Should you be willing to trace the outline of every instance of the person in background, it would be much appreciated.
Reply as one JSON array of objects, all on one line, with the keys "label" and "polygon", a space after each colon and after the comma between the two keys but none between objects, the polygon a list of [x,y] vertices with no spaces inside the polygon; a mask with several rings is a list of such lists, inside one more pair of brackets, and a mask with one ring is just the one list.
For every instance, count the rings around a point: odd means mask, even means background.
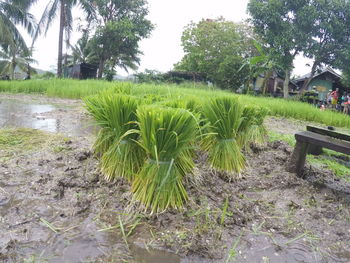
[{"label": "person in background", "polygon": [[348,94],[344,100],[343,104],[344,103],[343,113],[348,114],[349,114],[349,108],[350,98],[350,94]]},{"label": "person in background", "polygon": [[339,95],[339,90],[337,87],[336,90],[331,92],[331,101],[332,109],[336,109],[338,101]]}]

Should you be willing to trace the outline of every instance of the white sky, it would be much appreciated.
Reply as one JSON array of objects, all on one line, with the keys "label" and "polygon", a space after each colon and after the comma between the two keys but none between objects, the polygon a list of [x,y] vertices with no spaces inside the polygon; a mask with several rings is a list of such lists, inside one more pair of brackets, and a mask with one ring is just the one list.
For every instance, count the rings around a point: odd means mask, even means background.
[{"label": "white sky", "polygon": [[[150,12],[148,18],[156,27],[150,38],[141,41],[140,48],[144,54],[141,58],[141,63],[138,71],[142,71],[145,69],[153,69],[165,72],[172,69],[173,65],[182,59],[183,53],[181,45],[181,37],[184,27],[192,21],[197,22],[204,18],[216,18],[222,16],[227,20],[238,22],[248,18],[246,10],[248,0],[171,0],[148,0]],[[34,57],[38,62],[37,68],[48,70],[56,67],[58,43],[58,18],[49,30],[47,35],[39,38],[36,43]],[[294,74],[301,75],[308,73],[310,69],[304,65],[309,61],[299,56],[295,62],[295,67]],[[31,12],[39,19],[48,1],[42,0],[32,8]],[[71,43],[74,44],[80,38],[80,33],[76,31],[72,35]],[[81,17],[82,15],[78,9],[74,10],[75,17]],[[117,73],[121,75],[128,75],[120,69]],[[79,21],[75,21],[75,29]],[[32,43],[28,36],[28,43]]]}]

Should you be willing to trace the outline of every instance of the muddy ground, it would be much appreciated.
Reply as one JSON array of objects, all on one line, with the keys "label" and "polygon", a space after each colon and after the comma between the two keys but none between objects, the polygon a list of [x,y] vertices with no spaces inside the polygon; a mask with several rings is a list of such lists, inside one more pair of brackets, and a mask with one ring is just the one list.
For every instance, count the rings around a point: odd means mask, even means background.
[{"label": "muddy ground", "polygon": [[[186,184],[190,199],[183,211],[171,211],[157,215],[144,214],[137,202],[132,202],[128,183],[121,179],[113,183],[107,183],[100,174],[97,160],[91,152],[94,134],[85,132],[75,135],[60,129],[61,134],[17,129],[11,129],[14,135],[27,135],[9,146],[0,140],[0,221],[0,262],[153,262],[346,262],[350,262],[350,217],[348,192],[350,186],[336,178],[331,172],[307,166],[306,175],[309,180],[303,180],[284,170],[293,149],[284,142],[278,141],[255,147],[247,155],[248,167],[240,177],[230,181],[227,176],[208,167],[205,154],[198,154],[194,176],[189,176]],[[45,118],[59,119],[63,123],[75,122],[79,125],[86,125],[89,121],[80,101],[56,99],[26,95],[0,95],[0,100],[16,99],[22,103],[49,104],[56,105],[55,109],[47,113],[40,113]],[[267,127],[277,130],[281,127],[291,133],[304,125],[277,118],[267,120]],[[336,186],[333,190],[326,185]]]}]

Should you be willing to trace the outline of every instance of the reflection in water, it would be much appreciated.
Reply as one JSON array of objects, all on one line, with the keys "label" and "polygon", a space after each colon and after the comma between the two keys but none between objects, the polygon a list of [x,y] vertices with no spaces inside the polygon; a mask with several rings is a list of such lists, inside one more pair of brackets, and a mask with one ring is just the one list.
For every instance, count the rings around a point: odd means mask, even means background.
[{"label": "reflection in water", "polygon": [[38,129],[51,132],[57,132],[56,127],[56,119],[47,119],[43,118],[40,114],[54,110],[54,106],[50,105],[42,105],[24,104],[20,102],[16,101],[11,101],[8,100],[0,102],[0,127],[22,127],[29,128]]},{"label": "reflection in water", "polygon": [[29,104],[24,103],[16,100],[0,100],[0,127],[19,127],[37,129],[49,132],[54,132],[77,136],[86,135],[94,131],[93,127],[88,127],[87,123],[82,123],[78,118],[73,121],[67,118],[57,119],[50,117],[46,117],[45,114],[56,110],[63,111],[67,110],[62,107],[55,106],[51,105]]}]

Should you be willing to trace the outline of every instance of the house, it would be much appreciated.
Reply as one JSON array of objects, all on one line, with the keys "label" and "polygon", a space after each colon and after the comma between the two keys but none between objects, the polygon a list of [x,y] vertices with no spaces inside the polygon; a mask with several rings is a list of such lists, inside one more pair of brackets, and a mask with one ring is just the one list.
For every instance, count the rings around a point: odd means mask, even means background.
[{"label": "house", "polygon": [[85,63],[81,63],[79,64],[70,65],[64,69],[64,76],[68,78],[83,79],[87,79],[96,78],[97,72],[98,67],[96,65]]},{"label": "house", "polygon": [[[350,92],[341,82],[341,76],[331,68],[327,67],[317,72],[311,79],[309,85],[305,89],[305,91],[316,91],[318,94],[318,99],[321,101],[325,100],[329,92],[338,88],[341,95],[345,92]],[[304,92],[303,87],[306,80],[307,82],[311,75],[311,73],[307,74],[293,81],[299,86],[299,92]]]},{"label": "house", "polygon": [[[283,96],[283,92],[284,78],[281,74],[275,71],[271,74],[271,75],[267,81],[266,93],[268,93],[272,94],[276,96]],[[258,92],[259,93],[263,91],[264,81],[265,81],[265,77],[264,75],[260,75],[254,80],[253,85],[254,91]],[[289,91],[290,95],[294,95],[298,88],[298,87],[295,82],[291,80],[289,83]]]}]

